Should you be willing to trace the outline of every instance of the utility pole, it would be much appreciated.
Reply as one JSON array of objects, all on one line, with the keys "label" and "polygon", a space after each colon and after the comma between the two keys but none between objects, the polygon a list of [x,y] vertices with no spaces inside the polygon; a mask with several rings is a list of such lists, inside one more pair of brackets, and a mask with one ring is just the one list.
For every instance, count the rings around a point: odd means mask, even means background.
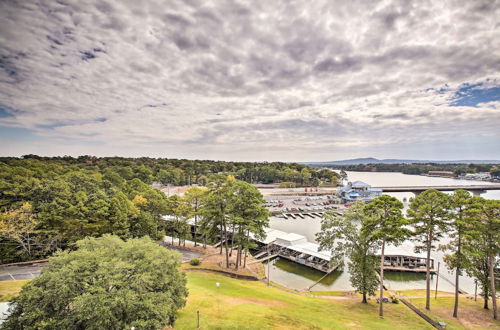
[{"label": "utility pole", "polygon": [[217,304],[218,316],[220,319],[220,304],[219,297],[220,299],[219,294],[220,296],[219,291],[220,283],[218,282],[216,282],[217,292]]},{"label": "utility pole", "polygon": [[197,311],[197,329],[201,328],[200,327],[200,313],[201,312]]}]

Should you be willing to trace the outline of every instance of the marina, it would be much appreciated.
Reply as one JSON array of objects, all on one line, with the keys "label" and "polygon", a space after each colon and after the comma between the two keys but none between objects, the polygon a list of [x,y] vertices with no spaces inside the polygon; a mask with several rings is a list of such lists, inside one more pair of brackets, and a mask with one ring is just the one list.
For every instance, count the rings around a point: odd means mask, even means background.
[{"label": "marina", "polygon": [[[264,239],[256,240],[258,246],[252,253],[258,261],[269,266],[273,280],[282,285],[297,289],[312,287],[312,290],[352,290],[347,267],[329,266],[331,256],[325,251],[320,251],[314,235],[321,230],[321,221],[326,212],[344,213],[348,206],[341,204],[343,200],[330,188],[319,189],[303,195],[304,189],[259,188],[265,195],[266,205],[272,214]],[[414,252],[415,245],[408,241],[399,246],[386,246],[384,273],[386,285],[397,290],[408,289],[425,289],[426,256]],[[407,187],[445,187],[450,190],[449,186],[477,186],[477,182],[438,177],[430,177],[397,173],[361,172],[348,172],[349,177],[353,182],[360,181],[370,187],[393,187],[394,192],[386,193],[401,200],[405,206],[404,213],[415,193],[408,191]],[[439,283],[441,290],[454,291],[454,274],[443,265],[444,252],[435,250],[431,254],[431,283],[435,283],[437,263],[441,263],[440,275],[444,280]],[[474,288],[473,280],[464,274],[460,279],[461,290],[471,292]],[[484,190],[484,198],[500,199],[500,190]],[[192,231],[194,234],[194,219],[188,219]],[[481,182],[481,185],[490,185],[495,188],[493,183]],[[439,244],[445,244],[449,239],[445,237]],[[164,217],[165,220],[172,220],[172,217]],[[273,194],[276,189],[281,194]],[[349,260],[344,260],[346,266]]]}]

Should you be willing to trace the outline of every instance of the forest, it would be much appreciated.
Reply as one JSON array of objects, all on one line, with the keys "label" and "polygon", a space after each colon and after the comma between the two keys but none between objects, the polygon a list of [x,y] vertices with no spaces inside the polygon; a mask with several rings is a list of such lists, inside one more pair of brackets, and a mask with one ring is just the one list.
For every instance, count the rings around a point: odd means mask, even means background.
[{"label": "forest", "polygon": [[124,238],[148,236],[154,239],[161,238],[166,229],[162,216],[173,212],[168,199],[162,192],[153,187],[152,183],[179,185],[195,185],[203,186],[231,175],[239,180],[254,183],[294,182],[298,186],[317,185],[321,183],[338,183],[338,176],[334,171],[313,169],[304,165],[288,163],[259,163],[200,160],[108,157],[100,158],[91,156],[71,157],[42,157],[34,155],[28,155],[20,158],[12,157],[0,158],[0,263],[15,262],[43,258],[58,249],[70,247],[75,242],[87,236],[97,237],[110,232]]}]

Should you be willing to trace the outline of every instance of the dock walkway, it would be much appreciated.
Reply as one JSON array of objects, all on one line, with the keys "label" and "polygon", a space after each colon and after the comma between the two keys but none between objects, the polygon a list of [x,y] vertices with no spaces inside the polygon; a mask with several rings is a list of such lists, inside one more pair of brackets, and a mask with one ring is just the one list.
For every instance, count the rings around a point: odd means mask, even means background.
[{"label": "dock walkway", "polygon": [[247,265],[255,264],[256,263],[263,262],[265,261],[276,257],[280,255],[277,253],[269,256],[263,257],[265,258],[260,259],[247,263]]}]

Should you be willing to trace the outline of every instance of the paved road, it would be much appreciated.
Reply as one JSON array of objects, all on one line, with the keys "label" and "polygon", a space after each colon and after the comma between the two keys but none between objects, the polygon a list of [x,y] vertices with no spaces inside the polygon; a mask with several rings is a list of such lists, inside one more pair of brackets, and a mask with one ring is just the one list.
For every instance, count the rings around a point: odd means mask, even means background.
[{"label": "paved road", "polygon": [[[40,275],[42,268],[48,263],[44,262],[43,263],[39,263],[16,265],[0,266],[0,281],[21,280],[32,279]],[[170,249],[174,249],[182,254],[182,261],[188,261],[194,258],[198,258],[202,256],[202,253],[194,251],[185,250],[181,248],[177,247],[172,247],[168,245],[164,246]]]},{"label": "paved road", "polygon": [[41,269],[48,263],[44,262],[45,263],[39,263],[18,265],[0,266],[0,281],[19,280],[32,279],[40,275]]}]

